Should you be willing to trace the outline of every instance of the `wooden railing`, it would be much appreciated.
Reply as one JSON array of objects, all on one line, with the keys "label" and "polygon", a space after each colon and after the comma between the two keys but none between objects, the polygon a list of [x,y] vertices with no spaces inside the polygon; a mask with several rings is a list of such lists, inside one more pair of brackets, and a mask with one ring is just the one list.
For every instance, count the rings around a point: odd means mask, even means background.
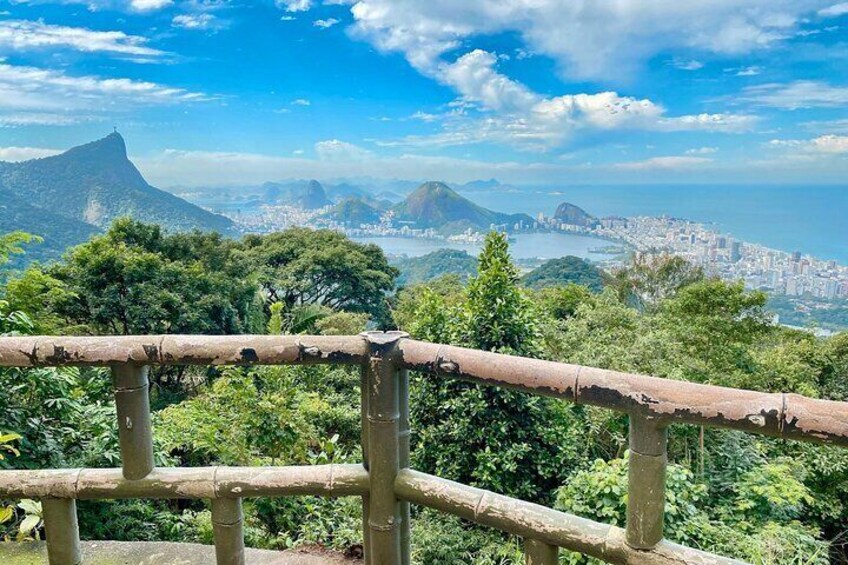
[{"label": "wooden railing", "polygon": [[[248,336],[0,337],[0,367],[37,367],[70,365],[111,367],[119,425],[122,469],[88,469],[0,471],[0,498],[34,498],[42,501],[50,565],[76,565],[82,562],[75,503],[79,499],[158,498],[211,500],[217,563],[231,565],[244,564],[241,498],[303,495],[357,496],[362,498],[365,564],[370,565],[409,565],[410,555],[410,503],[426,506],[523,537],[527,564],[554,565],[561,547],[615,564],[722,564],[739,562],[663,540],[667,426],[676,423],[728,428],[788,439],[848,446],[848,403],[812,399],[792,394],[771,394],[681,382],[414,341],[401,332],[371,332],[356,336]],[[626,529],[617,528],[409,469],[408,370],[509,388],[628,413],[630,421],[629,482]],[[263,467],[155,468],[146,370],[149,365],[265,365],[318,363],[357,365],[362,367],[362,465]]]}]

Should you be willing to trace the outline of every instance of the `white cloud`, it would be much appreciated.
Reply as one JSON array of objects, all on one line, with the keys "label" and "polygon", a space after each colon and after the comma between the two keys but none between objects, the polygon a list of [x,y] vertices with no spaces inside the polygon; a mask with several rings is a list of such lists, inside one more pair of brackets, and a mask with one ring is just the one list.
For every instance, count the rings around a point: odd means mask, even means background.
[{"label": "white cloud", "polygon": [[130,5],[132,8],[138,11],[144,12],[157,10],[173,4],[173,0],[131,0]]},{"label": "white cloud", "polygon": [[819,15],[825,17],[836,17],[848,14],[848,2],[843,2],[841,3],[835,4],[823,9],[818,12]]},{"label": "white cloud", "polygon": [[171,24],[177,27],[194,30],[205,30],[219,27],[220,23],[214,15],[207,13],[196,13],[194,14],[181,14],[174,17]]},{"label": "white cloud", "polygon": [[636,171],[651,170],[683,170],[705,165],[712,162],[712,159],[699,157],[685,156],[663,156],[661,157],[655,157],[639,161],[635,161],[615,164],[614,167],[620,169]]},{"label": "white cloud", "polygon": [[434,122],[440,119],[440,115],[424,112],[419,110],[409,116],[410,119],[423,121],[424,122]]},{"label": "white cloud", "polygon": [[372,152],[356,145],[336,139],[317,142],[314,147],[316,153],[321,160],[340,160],[342,161],[368,159],[374,156]]},{"label": "white cloud", "polygon": [[311,101],[307,99],[300,98],[298,99],[292,100],[290,104],[296,106],[302,106],[307,107],[311,105]]},{"label": "white cloud", "polygon": [[210,100],[208,95],[156,83],[122,78],[103,78],[89,75],[73,76],[61,71],[0,63],[0,123],[11,125],[51,124],[64,125],[78,121],[94,119],[109,112],[118,112],[140,106],[180,104]]},{"label": "white cloud", "polygon": [[702,147],[698,148],[694,148],[690,149],[685,152],[688,155],[700,155],[713,154],[717,152],[719,148],[713,147]]},{"label": "white cloud", "polygon": [[835,120],[813,121],[801,123],[800,125],[806,129],[811,130],[821,131],[832,133],[844,133],[848,134],[848,119],[837,119]]},{"label": "white cloud", "polygon": [[769,146],[780,148],[795,148],[807,153],[825,155],[837,155],[848,154],[848,136],[829,134],[806,140],[788,140],[774,139],[769,142]]},{"label": "white cloud", "polygon": [[325,29],[329,28],[341,22],[340,20],[335,18],[329,18],[327,19],[321,19],[313,21],[313,26]]},{"label": "white cloud", "polygon": [[760,74],[762,70],[760,66],[746,66],[748,67],[743,67],[736,70],[736,76],[755,76]]},{"label": "white cloud", "polygon": [[503,0],[499,2],[483,0],[360,0],[351,9],[355,20],[354,33],[384,50],[402,52],[419,71],[431,68],[436,60],[465,41],[480,35],[514,32],[522,38],[528,51],[548,56],[557,62],[562,73],[569,77],[619,80],[630,75],[647,60],[658,54],[681,49],[726,55],[737,55],[771,47],[782,40],[793,36],[801,19],[828,5],[823,0],[751,0],[741,3],[736,0],[595,0],[551,1]]},{"label": "white cloud", "polygon": [[54,47],[64,47],[86,52],[96,52],[100,51],[146,57],[153,57],[163,55],[163,51],[146,46],[147,38],[127,34],[120,31],[96,31],[88,29],[45,24],[41,21],[11,20],[0,20],[0,49],[5,48],[20,50]]},{"label": "white cloud", "polygon": [[61,150],[43,148],[23,147],[17,147],[11,146],[9,147],[0,147],[0,161],[10,161],[14,162],[42,158],[61,153]]},{"label": "white cloud", "polygon": [[312,6],[312,0],[276,0],[276,5],[284,9],[289,12],[295,12],[308,11]]},{"label": "white cloud", "polygon": [[679,69],[691,71],[698,70],[704,67],[704,64],[698,60],[692,59],[675,58],[670,62],[672,66]]},{"label": "white cloud", "polygon": [[734,101],[749,102],[758,105],[794,110],[800,108],[823,107],[839,107],[848,104],[848,87],[837,87],[821,81],[800,80],[789,83],[771,83],[747,87],[738,95],[733,96]]},{"label": "white cloud", "polygon": [[[36,112],[23,112],[7,114],[0,113],[0,127],[15,127],[37,125],[66,126],[94,120],[93,116],[88,116],[77,113],[73,115],[65,115],[58,113]],[[0,109],[2,109],[2,103],[0,103]]]},{"label": "white cloud", "polygon": [[68,4],[81,4],[86,6],[91,11],[95,11],[105,9],[117,9],[138,12],[152,12],[169,6],[173,4],[173,0],[12,0],[12,3],[31,4],[45,3]]},{"label": "white cloud", "polygon": [[461,107],[443,116],[446,131],[430,136],[415,136],[383,143],[390,145],[416,145],[423,146],[456,145],[488,141],[505,142],[540,150],[560,145],[579,129],[612,130],[625,128],[661,131],[681,131],[690,130],[735,132],[749,130],[755,120],[752,116],[731,114],[710,114],[667,116],[665,108],[649,100],[619,95],[615,92],[585,93],[546,97],[496,71],[497,58],[494,54],[478,49],[462,55],[453,63],[442,63],[429,71],[438,80],[452,87],[461,95]]}]

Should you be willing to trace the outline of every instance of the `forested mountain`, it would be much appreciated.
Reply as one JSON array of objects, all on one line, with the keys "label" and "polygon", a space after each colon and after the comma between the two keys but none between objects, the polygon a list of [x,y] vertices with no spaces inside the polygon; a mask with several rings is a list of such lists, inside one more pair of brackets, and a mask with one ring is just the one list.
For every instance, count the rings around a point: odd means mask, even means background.
[{"label": "forested mountain", "polygon": [[470,255],[465,251],[450,249],[440,249],[419,257],[405,257],[391,262],[400,272],[397,282],[398,286],[403,286],[428,282],[447,274],[457,275],[463,281],[476,274],[478,262],[476,257]]},{"label": "forested mountain", "polygon": [[352,197],[344,200],[333,207],[327,215],[331,220],[353,227],[358,227],[363,224],[375,224],[379,222],[382,214],[382,211],[359,198]]},{"label": "forested mountain", "polygon": [[592,291],[599,292],[603,289],[605,282],[605,276],[602,271],[587,261],[575,256],[568,256],[560,258],[549,260],[523,277],[522,281],[528,288],[539,289],[554,286],[562,286],[572,283],[588,287]]},{"label": "forested mountain", "polygon": [[442,182],[428,182],[423,184],[402,202],[393,207],[398,220],[408,222],[416,228],[436,228],[446,232],[458,232],[468,228],[472,228],[488,230],[491,225],[504,225],[511,229],[514,224],[519,222],[532,223],[532,219],[525,214],[505,214],[492,211],[482,207],[463,197]]},{"label": "forested mountain", "polygon": [[70,245],[80,243],[121,216],[130,216],[141,221],[157,223],[169,230],[178,231],[197,229],[228,233],[233,225],[229,219],[206,211],[173,195],[150,186],[127,156],[125,142],[118,133],[112,133],[103,139],[73,148],[59,155],[17,163],[0,162],[0,232],[23,230],[43,237],[45,241],[40,250],[42,256],[56,255]]}]

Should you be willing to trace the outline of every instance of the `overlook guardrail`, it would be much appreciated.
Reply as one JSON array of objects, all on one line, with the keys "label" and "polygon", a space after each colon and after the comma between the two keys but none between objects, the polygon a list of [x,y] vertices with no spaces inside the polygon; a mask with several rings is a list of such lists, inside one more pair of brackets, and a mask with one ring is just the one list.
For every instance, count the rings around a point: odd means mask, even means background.
[{"label": "overlook guardrail", "polygon": [[[689,383],[414,341],[401,332],[370,332],[357,336],[219,336],[37,337],[0,337],[0,367],[99,366],[111,368],[117,412],[122,469],[0,470],[0,497],[41,499],[50,565],[82,564],[75,500],[90,499],[154,498],[211,500],[217,564],[238,565],[245,563],[241,503],[242,498],[309,495],[362,497],[365,564],[370,565],[410,565],[410,502],[432,508],[523,537],[527,565],[555,565],[560,547],[613,563],[659,565],[741,563],[735,560],[675,544],[663,539],[667,426],[676,423],[728,428],[787,439],[848,446],[848,403],[811,399],[796,394],[764,393]],[[409,469],[409,370],[509,388],[628,413],[630,422],[627,521],[622,529]],[[322,363],[361,366],[363,465],[332,465],[264,467],[155,468],[146,368],[151,365],[267,365]]]}]

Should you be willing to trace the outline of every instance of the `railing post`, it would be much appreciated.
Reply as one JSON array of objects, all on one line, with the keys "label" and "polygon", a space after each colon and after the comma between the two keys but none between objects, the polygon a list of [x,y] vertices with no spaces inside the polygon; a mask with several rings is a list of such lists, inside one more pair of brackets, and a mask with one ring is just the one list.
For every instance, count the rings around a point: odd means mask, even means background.
[{"label": "railing post", "polygon": [[138,480],[148,475],[154,469],[154,462],[147,367],[129,364],[112,366],[112,373],[117,413],[121,457],[124,477],[129,480]]},{"label": "railing post", "polygon": [[628,496],[626,534],[626,543],[636,549],[652,549],[663,539],[665,492],[665,479],[667,460],[666,448],[667,444],[667,428],[641,416],[630,415]]},{"label": "railing post", "polygon": [[[369,470],[368,432],[369,428],[368,417],[369,412],[368,407],[369,390],[368,377],[370,370],[368,366],[363,365],[361,371],[360,385],[361,395],[361,432],[362,462],[364,469]],[[362,521],[363,543],[363,565],[371,565],[370,532],[369,519],[370,511],[370,494],[362,495]]]},{"label": "railing post", "polygon": [[[409,372],[402,368],[398,373],[399,395],[399,469],[405,469],[410,467],[410,434],[411,436],[409,409]],[[402,565],[410,565],[411,529],[411,521],[410,502],[401,500],[400,504],[401,522],[401,530],[400,539],[402,551]]]},{"label": "railing post", "polygon": [[245,554],[241,498],[229,499],[212,499],[212,522],[214,535],[216,559],[217,565],[245,565]]},{"label": "railing post", "polygon": [[79,542],[79,533],[75,500],[67,499],[46,498],[41,500],[42,508],[42,516],[45,528],[49,565],[80,565],[82,560]]},{"label": "railing post", "polygon": [[532,539],[525,539],[524,543],[525,565],[558,565],[558,547],[554,546]]},{"label": "railing post", "polygon": [[408,334],[401,332],[366,332],[364,336],[370,345],[370,356],[367,368],[368,418],[368,453],[370,485],[370,499],[368,520],[370,539],[371,565],[401,565],[409,560],[408,538],[402,542],[403,527],[401,505],[394,491],[394,484],[401,462],[401,404],[400,400],[401,374],[395,359],[397,341]]}]

